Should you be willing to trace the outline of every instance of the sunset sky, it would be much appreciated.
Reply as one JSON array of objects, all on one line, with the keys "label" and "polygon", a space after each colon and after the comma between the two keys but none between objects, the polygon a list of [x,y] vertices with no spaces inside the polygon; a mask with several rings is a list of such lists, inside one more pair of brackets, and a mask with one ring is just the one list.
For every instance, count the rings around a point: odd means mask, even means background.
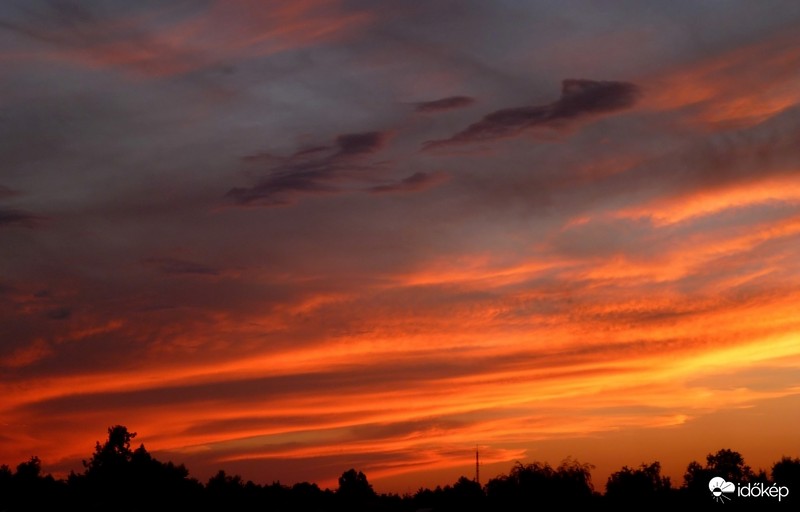
[{"label": "sunset sky", "polygon": [[301,1],[211,0],[93,2],[10,0],[0,3],[0,462],[14,466],[36,454],[56,476],[79,470],[110,425],[125,424],[157,458],[182,463],[203,482],[220,468],[260,483],[312,481],[335,489],[337,476],[352,466],[364,472],[378,491],[406,492],[474,476],[474,448],[480,447],[482,481],[509,470],[515,461],[557,463],[569,456],[594,464],[594,485],[601,492],[609,472],[657,460],[678,485],[688,462],[725,447],[740,451],[751,466],[767,468],[783,455],[800,456],[800,33],[800,3],[736,1]]}]

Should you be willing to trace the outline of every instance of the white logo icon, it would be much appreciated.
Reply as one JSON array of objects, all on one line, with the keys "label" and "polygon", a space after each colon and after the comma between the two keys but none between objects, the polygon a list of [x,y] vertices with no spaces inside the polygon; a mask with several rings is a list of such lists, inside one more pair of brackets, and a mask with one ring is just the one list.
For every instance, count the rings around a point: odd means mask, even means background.
[{"label": "white logo icon", "polygon": [[714,501],[724,502],[724,500],[730,500],[731,498],[724,495],[728,493],[734,493],[736,489],[735,483],[725,481],[722,477],[714,477],[709,482],[709,489],[712,493]]}]

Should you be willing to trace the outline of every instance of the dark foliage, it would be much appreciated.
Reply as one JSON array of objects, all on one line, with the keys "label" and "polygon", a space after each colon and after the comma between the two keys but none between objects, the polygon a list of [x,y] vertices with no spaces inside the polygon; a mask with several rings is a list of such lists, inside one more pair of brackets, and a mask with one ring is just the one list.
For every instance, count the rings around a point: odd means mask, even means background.
[{"label": "dark foliage", "polygon": [[337,490],[321,489],[315,484],[305,482],[287,486],[277,482],[263,486],[220,470],[204,484],[192,478],[185,466],[156,460],[142,445],[135,449],[130,445],[137,434],[118,424],[109,428],[107,441],[97,443],[91,458],[84,461],[83,473],[71,473],[66,480],[56,480],[50,475],[43,475],[39,458],[35,456],[11,469],[8,465],[0,465],[0,512],[43,510],[121,511],[125,512],[192,510],[207,511],[394,512],[498,512],[547,508],[629,510],[671,510],[681,507],[693,509],[711,504],[717,498],[708,487],[712,478],[720,477],[739,486],[782,487],[790,492],[779,502],[773,498],[743,498],[733,493],[727,493],[726,508],[794,509],[798,499],[792,492],[800,493],[800,458],[784,457],[773,465],[769,476],[765,470],[753,471],[738,452],[724,449],[707,456],[705,466],[693,460],[688,466],[682,487],[674,488],[669,478],[662,476],[660,462],[644,463],[635,468],[625,467],[609,476],[604,495],[595,492],[591,479],[592,466],[569,458],[556,467],[540,462],[525,464],[517,462],[508,473],[492,478],[483,486],[463,475],[454,484],[432,489],[420,489],[413,495],[377,494],[362,471],[350,469],[341,474]]},{"label": "dark foliage", "polygon": [[800,458],[792,458],[784,456],[782,459],[774,464],[771,471],[771,480],[779,485],[788,487],[790,492],[786,499],[786,508],[796,510],[799,502],[800,504]]},{"label": "dark foliage", "polygon": [[72,499],[79,499],[84,510],[107,510],[130,511],[180,508],[201,503],[203,487],[200,483],[189,477],[188,470],[182,465],[176,466],[171,462],[163,463],[153,458],[141,444],[136,450],[131,450],[131,441],[137,435],[123,426],[108,427],[108,440],[102,445],[97,441],[93,457],[84,463],[85,471],[81,474],[71,473],[67,481]]},{"label": "dark foliage", "polygon": [[676,491],[672,488],[670,478],[662,476],[660,463],[656,461],[650,464],[643,464],[638,468],[633,469],[625,466],[619,471],[612,474],[607,481],[605,498],[607,502],[617,510],[652,509],[655,504],[662,509],[672,508],[676,502]]},{"label": "dark foliage", "polygon": [[17,465],[14,474],[7,465],[0,466],[0,506],[0,510],[46,510],[58,507],[66,496],[67,486],[63,481],[57,481],[51,475],[42,476],[41,471],[41,463],[38,457],[33,456],[30,460]]},{"label": "dark foliage", "polygon": [[536,462],[525,465],[518,462],[507,475],[500,476],[489,481],[485,487],[490,510],[511,510],[518,506],[533,508],[538,502],[559,503],[570,508],[574,506],[584,506],[590,504],[594,498],[591,474],[592,466],[568,459],[555,469],[548,464]]}]

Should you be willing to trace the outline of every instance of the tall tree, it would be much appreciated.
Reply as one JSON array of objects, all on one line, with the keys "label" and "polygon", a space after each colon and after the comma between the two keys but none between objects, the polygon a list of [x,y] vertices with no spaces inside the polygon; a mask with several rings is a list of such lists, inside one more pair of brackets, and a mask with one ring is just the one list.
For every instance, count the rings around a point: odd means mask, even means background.
[{"label": "tall tree", "polygon": [[129,432],[126,426],[116,425],[108,428],[108,438],[102,446],[99,441],[96,444],[95,451],[91,459],[83,462],[88,474],[100,474],[123,470],[134,454],[130,448],[131,440],[138,435],[134,432]]},{"label": "tall tree", "polygon": [[339,503],[343,510],[365,510],[369,508],[376,495],[372,487],[364,473],[351,468],[343,473],[338,479],[339,485],[336,493]]},{"label": "tall tree", "polygon": [[627,503],[639,504],[644,508],[655,503],[664,504],[672,499],[672,491],[670,478],[661,475],[661,464],[657,461],[650,464],[643,463],[639,468],[631,468],[624,466],[621,470],[610,475],[606,484],[606,499],[617,506]]}]

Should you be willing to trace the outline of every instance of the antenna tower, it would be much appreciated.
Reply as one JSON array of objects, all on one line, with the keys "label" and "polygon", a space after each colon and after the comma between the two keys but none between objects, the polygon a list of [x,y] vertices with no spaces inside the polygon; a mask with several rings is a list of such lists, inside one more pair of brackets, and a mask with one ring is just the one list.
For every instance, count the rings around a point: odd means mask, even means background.
[{"label": "antenna tower", "polygon": [[479,453],[478,448],[476,445],[475,460],[475,481],[480,485],[479,463]]}]

